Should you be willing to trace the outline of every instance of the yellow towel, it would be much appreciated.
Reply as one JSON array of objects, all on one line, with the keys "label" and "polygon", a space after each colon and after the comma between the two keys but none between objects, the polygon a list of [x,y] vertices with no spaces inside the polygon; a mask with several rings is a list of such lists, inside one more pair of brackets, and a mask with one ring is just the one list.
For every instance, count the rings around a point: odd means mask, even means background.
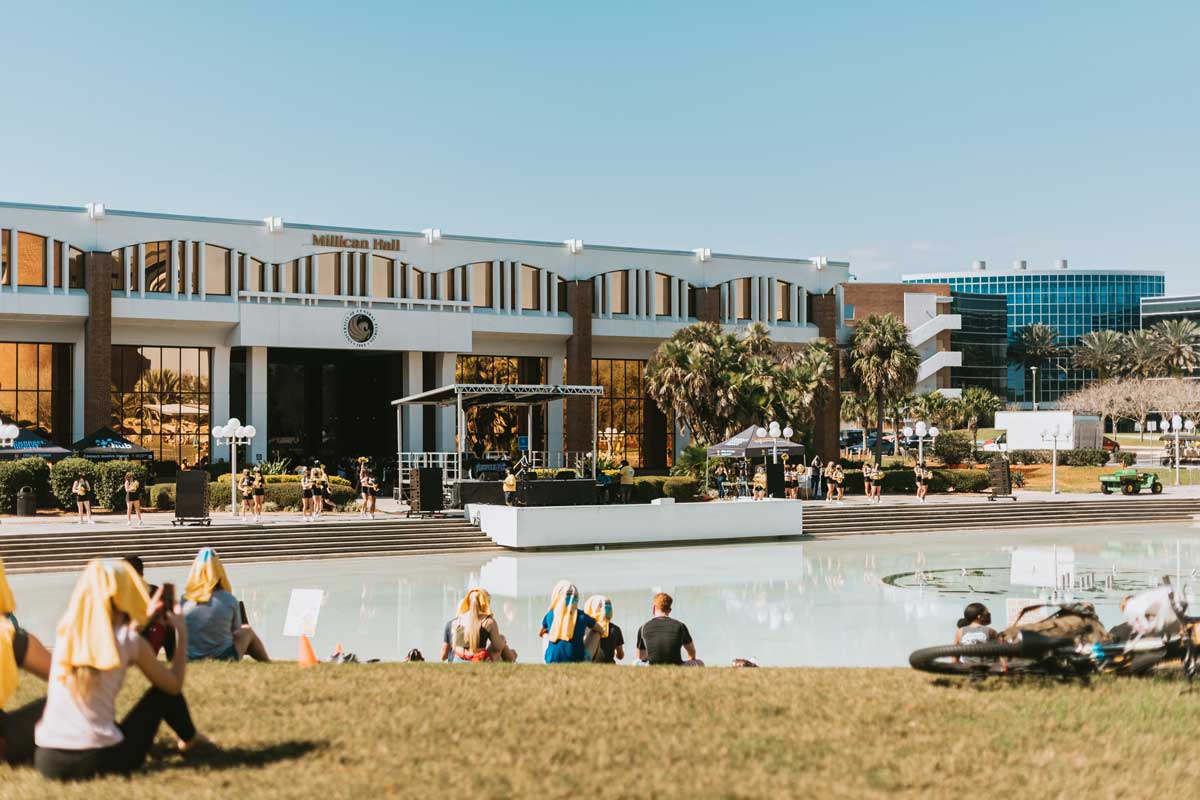
[{"label": "yellow towel", "polygon": [[214,591],[219,588],[231,592],[232,588],[221,561],[215,550],[206,546],[199,551],[194,561],[185,584],[184,597],[197,603],[205,603],[210,600]]},{"label": "yellow towel", "polygon": [[0,558],[0,616],[11,614],[15,611],[16,605],[11,589],[7,581],[3,560]]},{"label": "yellow towel", "polygon": [[596,620],[595,628],[599,633],[601,638],[607,638],[609,634],[609,625],[611,621],[611,600],[605,595],[591,595],[584,604],[584,610],[586,614]]},{"label": "yellow towel", "polygon": [[487,590],[479,588],[470,588],[459,604],[459,615],[466,614],[470,609],[470,598],[472,593],[477,593],[478,597],[479,615],[482,617],[493,616],[490,606],[490,596]]},{"label": "yellow towel", "polygon": [[12,643],[15,632],[14,625],[6,618],[0,618],[0,709],[6,704],[16,689],[19,681],[19,675]]},{"label": "yellow towel", "polygon": [[551,602],[548,610],[554,613],[549,630],[549,642],[570,641],[575,629],[579,607],[578,591],[576,587],[568,581],[562,580],[557,583],[551,595]]},{"label": "yellow towel", "polygon": [[88,667],[101,671],[111,670],[121,666],[113,626],[113,610],[126,613],[135,624],[146,624],[149,598],[144,582],[125,561],[93,559],[87,566],[75,587],[66,612],[58,624],[56,644],[53,655],[54,661],[64,668],[61,673],[64,678],[75,668]]}]

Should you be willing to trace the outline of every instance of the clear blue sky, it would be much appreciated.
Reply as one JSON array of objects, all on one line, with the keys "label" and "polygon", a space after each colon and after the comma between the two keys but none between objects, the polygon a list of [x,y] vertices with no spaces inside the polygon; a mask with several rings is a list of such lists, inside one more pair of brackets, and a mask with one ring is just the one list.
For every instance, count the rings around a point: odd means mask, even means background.
[{"label": "clear blue sky", "polygon": [[583,10],[561,3],[263,3],[131,4],[127,3],[18,3],[6,8],[0,59],[0,200],[77,204],[95,200],[122,208],[408,229],[437,226],[448,232],[782,255],[846,257],[863,280],[896,279],[902,271],[961,268],[978,257],[1000,268],[1018,257],[1040,265],[1065,257],[1075,266],[1165,269],[1170,293],[1200,292],[1200,156],[1200,7],[1193,3],[596,3]]}]

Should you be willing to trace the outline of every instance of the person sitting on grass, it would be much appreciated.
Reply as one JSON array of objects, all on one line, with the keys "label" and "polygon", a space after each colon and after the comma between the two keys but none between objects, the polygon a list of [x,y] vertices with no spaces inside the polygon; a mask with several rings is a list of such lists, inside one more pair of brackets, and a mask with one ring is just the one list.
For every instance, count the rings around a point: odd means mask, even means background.
[{"label": "person sitting on grass", "polygon": [[[954,639],[954,645],[971,645],[984,644],[995,641],[999,638],[999,634],[990,626],[992,621],[990,613],[986,606],[980,603],[971,603],[965,607],[962,618],[958,621]],[[986,659],[962,657],[960,661],[966,663],[980,663]]]},{"label": "person sitting on grass", "polygon": [[35,727],[42,714],[46,702],[44,698],[32,701],[19,708],[7,713],[2,710],[18,687],[20,669],[46,681],[49,675],[51,656],[38,639],[20,628],[14,616],[15,600],[6,579],[3,563],[0,559],[0,760],[11,765],[31,764],[35,750]]},{"label": "person sitting on grass", "polygon": [[239,661],[247,655],[257,661],[266,662],[270,660],[264,645],[242,616],[238,601],[232,593],[230,581],[215,550],[206,546],[199,551],[189,573],[184,592],[183,614],[189,634],[188,658],[192,660],[205,659]]},{"label": "person sitting on grass", "polygon": [[[186,668],[187,630],[177,609],[162,609],[160,596],[151,599],[142,580],[124,560],[91,560],[76,585],[67,610],[58,625],[44,714],[36,729],[35,765],[43,777],[60,780],[82,780],[105,774],[129,774],[142,766],[164,718],[190,742],[194,738],[181,696]],[[180,640],[170,667],[159,661],[137,627],[161,612]],[[130,665],[136,665],[152,685],[118,724],[114,705]]]},{"label": "person sitting on grass", "polygon": [[579,609],[579,594],[577,588],[567,580],[557,582],[551,595],[550,606],[542,621],[539,636],[545,638],[547,645],[544,656],[545,663],[585,662],[588,656],[584,641],[585,634],[596,627],[596,620]]},{"label": "person sitting on grass", "polygon": [[458,606],[460,613],[453,626],[454,656],[461,661],[496,661],[515,662],[518,654],[507,646],[507,641],[501,633],[490,608],[490,595],[485,589],[471,588]]},{"label": "person sitting on grass", "polygon": [[[703,662],[696,658],[696,648],[686,625],[670,617],[674,600],[669,594],[661,592],[653,597],[653,617],[638,630],[637,639],[637,647],[640,660],[651,665],[668,665],[703,666]],[[686,651],[688,657],[685,661],[681,656],[681,649]]]},{"label": "person sitting on grass", "polygon": [[595,629],[598,634],[593,662],[613,664],[623,659],[624,655],[623,645],[624,643],[622,629],[612,621],[613,613],[612,601],[608,597],[601,595],[592,595],[584,604],[584,611],[596,621]]}]

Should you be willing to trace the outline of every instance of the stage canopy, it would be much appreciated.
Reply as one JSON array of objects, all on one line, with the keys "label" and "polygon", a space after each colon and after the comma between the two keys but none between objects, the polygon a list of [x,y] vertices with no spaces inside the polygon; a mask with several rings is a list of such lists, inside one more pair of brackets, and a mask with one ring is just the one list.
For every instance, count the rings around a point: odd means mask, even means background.
[{"label": "stage canopy", "polygon": [[781,437],[757,436],[758,426],[752,426],[721,443],[708,447],[706,452],[708,457],[749,458],[769,457],[774,454],[798,457],[804,455],[805,449],[803,445]]},{"label": "stage canopy", "polygon": [[605,393],[602,386],[569,385],[502,384],[453,384],[392,401],[392,405],[430,405],[441,406],[461,404],[462,408],[497,405],[535,405],[571,397],[599,397]]},{"label": "stage canopy", "polygon": [[22,428],[12,447],[8,448],[0,448],[0,460],[14,460],[23,458],[36,457],[44,459],[51,462],[59,460],[70,455],[70,451],[51,442],[34,430]]},{"label": "stage canopy", "polygon": [[80,456],[93,461],[114,460],[152,460],[153,451],[131,442],[115,432],[111,428],[105,427],[74,443],[71,448]]}]

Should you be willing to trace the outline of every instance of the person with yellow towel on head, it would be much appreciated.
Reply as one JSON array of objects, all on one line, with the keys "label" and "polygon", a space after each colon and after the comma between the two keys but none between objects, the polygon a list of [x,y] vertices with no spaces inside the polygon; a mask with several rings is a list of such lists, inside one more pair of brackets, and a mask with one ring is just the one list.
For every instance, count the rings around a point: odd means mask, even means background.
[{"label": "person with yellow towel on head", "polygon": [[501,633],[490,607],[490,595],[485,589],[471,588],[460,603],[458,616],[453,623],[454,654],[457,659],[465,661],[496,661],[515,662],[518,654],[507,646],[507,641]]},{"label": "person with yellow towel on head", "polygon": [[[187,631],[177,608],[161,609],[161,591],[151,601],[144,582],[126,561],[96,559],[88,564],[73,591],[67,610],[58,625],[45,710],[36,730],[35,766],[44,777],[61,780],[81,780],[104,774],[128,774],[142,766],[163,719],[196,737],[178,717],[183,706],[181,695],[185,677]],[[137,629],[160,611],[175,630],[179,645],[169,666],[160,661]],[[152,685],[119,724],[116,720],[115,702],[130,666],[135,664]]]},{"label": "person with yellow towel on head", "polygon": [[36,700],[7,713],[2,710],[18,687],[20,669],[44,680],[48,678],[51,660],[50,655],[38,639],[20,628],[14,616],[15,600],[6,579],[3,563],[0,559],[0,760],[11,765],[27,764],[32,762],[35,750],[34,737],[36,723],[41,718],[46,700]]},{"label": "person with yellow towel on head", "polygon": [[258,661],[266,662],[270,659],[260,639],[242,616],[241,609],[219,556],[213,548],[205,547],[199,551],[191,567],[184,590],[183,614],[189,634],[188,656],[190,660],[212,659],[217,660],[240,661],[246,654]]},{"label": "person with yellow towel on head", "polygon": [[576,587],[568,581],[562,580],[554,587],[549,608],[543,619],[539,635],[545,639],[547,645],[544,656],[546,663],[582,662],[588,659],[584,642],[585,634],[596,627],[596,620],[580,609],[579,593]]},{"label": "person with yellow towel on head", "polygon": [[624,642],[622,629],[612,621],[613,613],[613,605],[611,599],[602,595],[593,595],[588,598],[584,605],[584,611],[596,621],[597,647],[593,659],[594,663],[615,663],[624,657],[623,646]]}]

